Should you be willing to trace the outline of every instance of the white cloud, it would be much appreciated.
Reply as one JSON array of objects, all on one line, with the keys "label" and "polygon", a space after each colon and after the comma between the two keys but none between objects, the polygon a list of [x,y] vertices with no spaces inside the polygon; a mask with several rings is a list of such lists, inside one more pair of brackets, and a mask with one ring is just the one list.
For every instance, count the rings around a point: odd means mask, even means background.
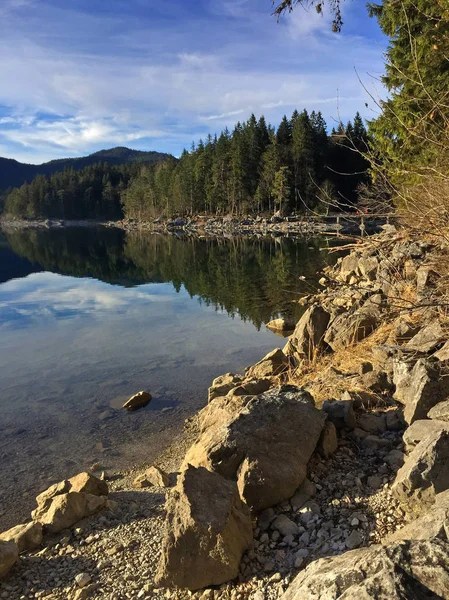
[{"label": "white cloud", "polygon": [[[41,160],[76,153],[81,154],[117,143],[178,152],[191,140],[207,134],[210,121],[218,128],[234,125],[237,116],[265,112],[267,118],[277,124],[284,110],[321,107],[327,118],[338,113],[350,116],[363,107],[366,95],[353,70],[354,65],[362,75],[367,71],[381,71],[381,49],[359,36],[333,36],[325,32],[327,22],[312,10],[308,13],[295,12],[279,26],[269,12],[255,11],[256,0],[230,0],[210,3],[220,17],[198,18],[179,23],[175,20],[156,22],[110,13],[101,16],[78,12],[69,8],[47,9],[44,1],[21,12],[16,1],[17,11],[10,11],[0,23],[0,104],[10,108],[5,116],[0,115],[0,148],[16,158]],[[335,98],[341,93],[338,106]]]}]

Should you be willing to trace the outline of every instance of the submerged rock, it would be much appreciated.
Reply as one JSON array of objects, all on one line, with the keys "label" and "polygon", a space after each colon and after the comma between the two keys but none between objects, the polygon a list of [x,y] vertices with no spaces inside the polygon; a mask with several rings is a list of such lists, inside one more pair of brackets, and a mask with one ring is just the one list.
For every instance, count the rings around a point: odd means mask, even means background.
[{"label": "submerged rock", "polygon": [[127,400],[123,405],[123,408],[131,412],[147,406],[152,399],[152,395],[145,391],[140,391]]},{"label": "submerged rock", "polygon": [[194,468],[189,466],[181,475],[176,486],[169,495],[166,508],[166,528],[161,559],[156,577],[158,585],[186,588],[193,591],[212,585],[219,585],[238,576],[240,562],[243,552],[252,544],[252,527],[249,509],[240,499],[236,483],[203,468]]}]

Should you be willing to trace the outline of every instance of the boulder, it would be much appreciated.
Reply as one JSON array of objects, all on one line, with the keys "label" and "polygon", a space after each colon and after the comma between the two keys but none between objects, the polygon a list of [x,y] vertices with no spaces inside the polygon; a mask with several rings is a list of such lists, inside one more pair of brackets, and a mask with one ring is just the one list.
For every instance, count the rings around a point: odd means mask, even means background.
[{"label": "boulder", "polygon": [[445,334],[438,320],[423,328],[413,337],[406,343],[406,348],[409,350],[413,350],[419,352],[426,353],[434,351],[437,347],[442,345],[445,340]]},{"label": "boulder", "polygon": [[326,421],[325,425],[318,442],[317,449],[318,452],[323,458],[327,458],[337,450],[338,446],[337,433],[335,425],[330,421]]},{"label": "boulder", "polygon": [[43,505],[48,501],[58,495],[67,493],[70,491],[90,494],[100,496],[106,496],[108,493],[108,488],[107,483],[88,472],[83,472],[67,480],[64,480],[51,486],[35,498],[38,505]]},{"label": "boulder", "polygon": [[395,542],[387,546],[377,545],[350,551],[335,557],[324,558],[313,562],[294,579],[285,593],[281,596],[281,600],[422,600],[429,598],[449,600],[449,545],[440,539]]},{"label": "boulder", "polygon": [[0,540],[0,579],[4,577],[15,563],[16,563],[19,557],[19,551],[17,546],[14,541],[6,541]]},{"label": "boulder", "polygon": [[188,451],[184,461],[184,468],[189,464],[196,467],[203,466],[230,479],[237,479],[240,492],[246,503],[254,510],[262,510],[290,498],[306,476],[308,462],[317,445],[325,420],[325,414],[314,407],[312,396],[300,388],[284,385],[257,396],[247,396],[216,399],[201,411],[199,417],[200,433],[197,440]]},{"label": "boulder", "polygon": [[213,380],[212,385],[208,391],[208,401],[210,402],[214,399],[218,397],[225,396],[233,389],[241,384],[243,377],[239,375],[236,375],[231,373],[227,373],[227,374],[220,376]]},{"label": "boulder", "polygon": [[354,412],[352,400],[326,400],[322,406],[322,410],[326,413],[328,421],[332,422],[335,426],[337,430],[346,429],[350,430],[356,428],[356,418]]},{"label": "boulder", "polygon": [[80,520],[96,513],[105,508],[107,501],[107,496],[99,496],[77,492],[70,492],[57,495],[38,506],[32,513],[33,520],[42,524],[51,533],[57,533],[72,526]]},{"label": "boulder", "polygon": [[271,330],[275,332],[287,332],[295,330],[296,323],[292,319],[284,318],[278,318],[266,323],[266,327]]},{"label": "boulder", "polygon": [[277,348],[269,353],[260,361],[253,366],[247,369],[246,374],[247,377],[259,379],[267,377],[277,376],[283,373],[288,369],[289,361],[287,357],[281,349]]},{"label": "boulder", "polygon": [[30,523],[18,525],[5,532],[0,534],[0,540],[5,541],[13,541],[17,545],[19,553],[34,550],[41,545],[43,537],[42,526],[40,523],[30,522]]},{"label": "boulder", "polygon": [[440,402],[431,409],[427,414],[428,418],[441,421],[448,422],[448,428],[449,426],[449,400],[444,400],[446,401]]},{"label": "boulder", "polygon": [[428,411],[447,396],[449,383],[447,379],[441,377],[439,365],[438,361],[421,358],[415,364],[410,371],[410,363],[395,361],[395,371],[394,382],[396,386],[396,390],[394,395],[395,399],[405,405],[404,416],[406,422],[410,425],[416,420],[427,418]]},{"label": "boulder", "polygon": [[170,487],[170,476],[162,470],[156,466],[153,466],[148,469],[142,474],[137,477],[133,482],[133,486],[139,488],[143,488],[152,486],[161,487]]},{"label": "boulder", "polygon": [[383,542],[386,544],[401,540],[424,540],[434,538],[439,538],[448,541],[449,525],[449,490],[436,495],[434,504],[421,516],[407,524],[402,528],[387,536]]},{"label": "boulder", "polygon": [[149,404],[152,398],[151,394],[145,391],[141,391],[131,397],[123,404],[123,408],[130,412],[136,411],[141,408],[143,408]]},{"label": "boulder", "polygon": [[431,436],[436,435],[444,431],[449,432],[449,423],[441,421],[423,419],[425,420],[420,420],[414,421],[412,425],[405,430],[403,437],[403,441],[407,452],[409,452],[423,440]]},{"label": "boulder", "polygon": [[174,586],[191,590],[196,590],[213,585],[219,585],[238,576],[240,562],[243,552],[252,544],[252,525],[249,511],[239,496],[236,483],[203,468],[194,468],[189,466],[181,475],[176,486],[169,495],[166,507],[166,528],[162,548],[162,554],[156,577],[157,584],[163,586]]},{"label": "boulder", "polygon": [[330,323],[324,338],[324,341],[335,351],[348,347],[362,340],[374,331],[378,326],[380,322],[380,311],[373,305],[367,307],[363,307],[354,312],[350,312],[343,313],[335,317]]},{"label": "boulder", "polygon": [[434,503],[436,495],[449,489],[449,432],[441,431],[430,435],[419,442],[406,459],[404,464],[398,472],[392,487],[392,492],[401,502],[409,507],[418,506],[427,506]]},{"label": "boulder", "polygon": [[323,340],[330,318],[330,314],[320,306],[316,305],[307,309],[302,316],[289,340],[285,350],[288,355],[292,355],[297,361],[306,360],[310,360],[323,349]]}]

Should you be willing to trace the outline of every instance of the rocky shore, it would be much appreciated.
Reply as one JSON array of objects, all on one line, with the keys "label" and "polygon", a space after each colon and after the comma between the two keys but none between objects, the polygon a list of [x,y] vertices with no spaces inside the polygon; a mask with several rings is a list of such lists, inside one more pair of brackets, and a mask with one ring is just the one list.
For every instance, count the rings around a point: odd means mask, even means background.
[{"label": "rocky shore", "polygon": [[[443,237],[425,238],[388,226],[383,233],[358,240],[349,254],[323,273],[321,292],[301,299],[306,309],[283,348],[276,349],[242,374],[226,374],[212,382],[207,403],[197,416],[186,423],[184,436],[155,464],[111,478],[97,465],[40,493],[30,522],[0,535],[0,599],[95,599],[160,598],[216,600],[301,600],[449,598],[449,421],[447,287],[449,245]],[[278,321],[270,327],[290,328]]]},{"label": "rocky shore", "polygon": [[152,221],[138,221],[130,220],[112,221],[68,220],[52,219],[38,220],[0,219],[0,227],[8,229],[43,228],[53,229],[68,227],[114,227],[130,231],[151,231],[168,234],[203,235],[213,236],[230,235],[267,235],[300,236],[326,234],[355,235],[378,232],[385,223],[389,221],[389,217],[381,216],[341,214],[325,216],[285,216],[276,215],[269,217],[196,216],[187,218],[180,217],[172,219],[156,219]]}]

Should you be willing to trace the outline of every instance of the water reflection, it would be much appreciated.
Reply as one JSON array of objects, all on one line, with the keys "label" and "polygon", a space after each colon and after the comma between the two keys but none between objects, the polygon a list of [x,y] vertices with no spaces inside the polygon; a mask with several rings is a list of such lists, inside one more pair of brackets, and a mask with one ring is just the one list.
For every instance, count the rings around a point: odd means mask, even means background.
[{"label": "water reflection", "polygon": [[[127,234],[117,230],[70,229],[58,231],[29,230],[9,233],[0,239],[1,276],[0,291],[0,476],[0,530],[27,516],[35,493],[53,480],[69,476],[97,461],[112,469],[153,459],[186,417],[205,403],[207,386],[214,377],[227,371],[239,371],[284,342],[260,325],[277,314],[301,310],[292,300],[316,282],[316,273],[328,256],[317,249],[322,242],[314,244],[259,239],[199,240],[149,235]],[[126,413],[119,408],[125,399],[140,389],[149,389],[155,397],[149,407],[137,413]],[[7,507],[16,507],[15,515]]]}]

